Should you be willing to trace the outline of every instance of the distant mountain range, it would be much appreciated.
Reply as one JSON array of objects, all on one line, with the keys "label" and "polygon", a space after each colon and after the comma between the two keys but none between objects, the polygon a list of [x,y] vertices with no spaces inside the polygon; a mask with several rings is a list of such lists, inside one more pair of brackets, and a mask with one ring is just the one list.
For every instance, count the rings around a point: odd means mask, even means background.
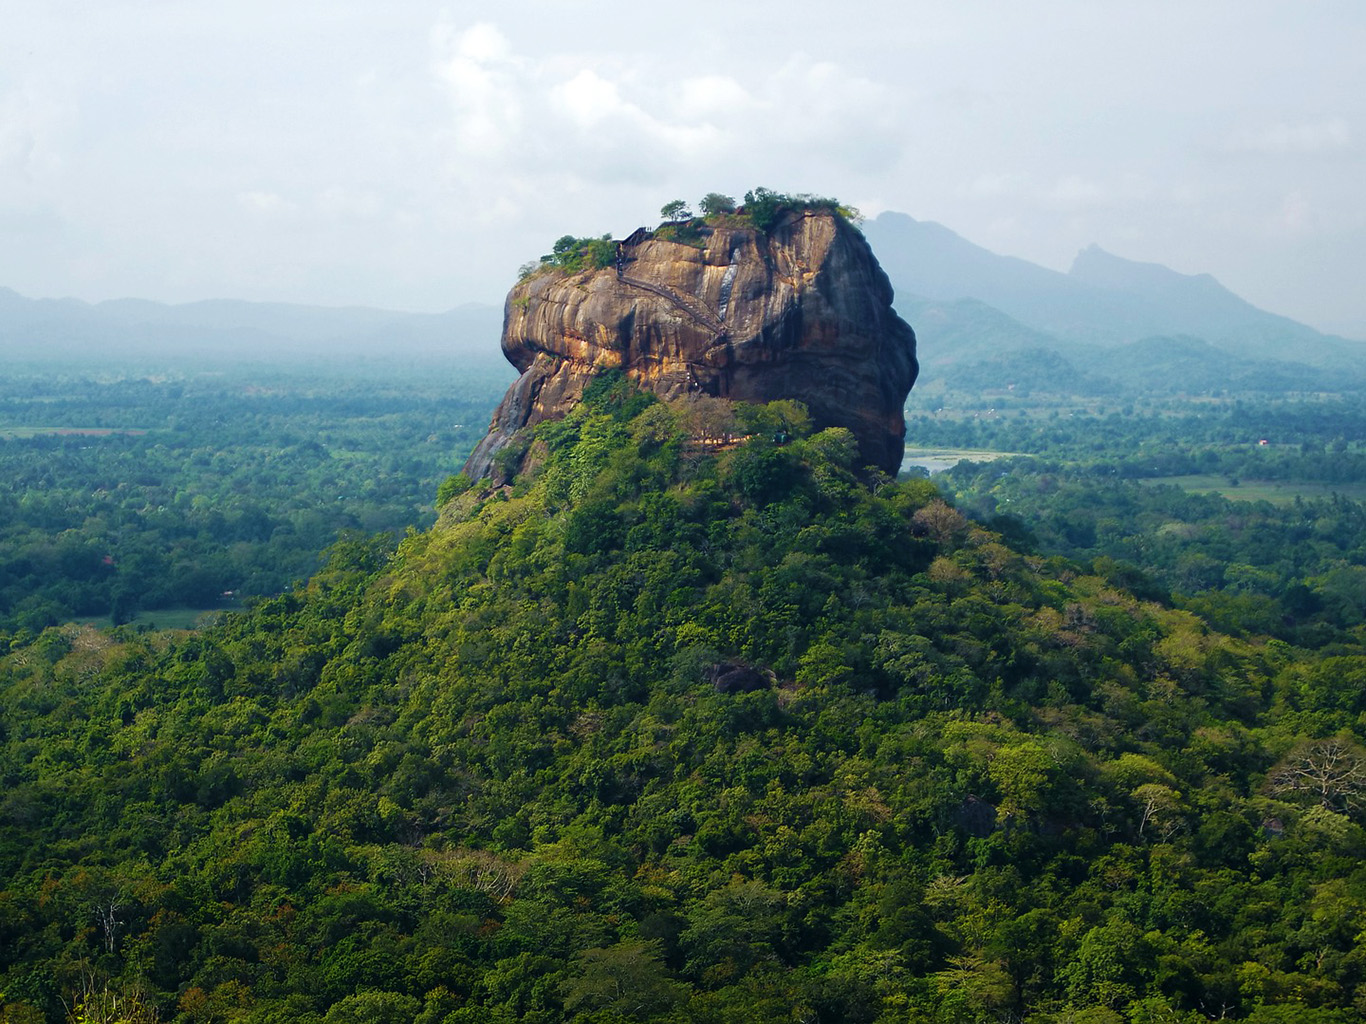
[{"label": "distant mountain range", "polygon": [[[981,248],[941,225],[890,212],[864,224],[864,233],[895,287],[898,311],[917,331],[922,372],[917,389],[1094,395],[1169,393],[1331,391],[1366,386],[1366,343],[1333,336],[1252,306],[1207,275],[1183,275],[1163,266],[1126,260],[1093,246],[1081,251],[1067,274]],[[503,311],[497,305],[471,304],[438,314],[218,300],[171,305],[131,298],[91,304],[71,299],[29,299],[0,287],[0,366],[20,360],[70,360],[90,365],[139,360],[209,366],[227,363],[461,359],[505,367],[499,349]]]},{"label": "distant mountain range", "polygon": [[864,225],[864,232],[896,289],[898,311],[916,327],[923,370],[921,386],[935,382],[966,391],[1005,387],[1097,393],[1122,391],[1205,392],[1222,389],[1277,391],[1338,389],[1366,384],[1366,344],[1330,335],[1251,305],[1207,275],[1184,275],[1157,264],[1128,261],[1094,246],[1082,251],[1066,274],[978,247],[944,226],[886,212]]},{"label": "distant mountain range", "polygon": [[306,363],[335,360],[463,358],[503,362],[498,343],[503,315],[500,307],[472,303],[440,314],[407,313],[360,307],[328,307],[229,300],[212,300],[172,305],[137,299],[121,299],[92,304],[72,299],[28,299],[7,288],[0,288],[0,364],[8,360],[77,361],[94,365],[132,360],[151,360],[211,365],[260,361]]}]

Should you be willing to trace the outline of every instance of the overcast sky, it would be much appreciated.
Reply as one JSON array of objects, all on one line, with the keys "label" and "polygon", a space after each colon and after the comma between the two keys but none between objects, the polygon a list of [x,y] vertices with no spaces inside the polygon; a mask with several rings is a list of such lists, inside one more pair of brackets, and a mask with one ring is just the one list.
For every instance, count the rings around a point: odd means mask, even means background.
[{"label": "overcast sky", "polygon": [[944,224],[978,244],[1063,270],[1086,244],[1190,273],[1209,272],[1253,303],[1324,328],[1366,336],[1366,5],[1358,0],[1144,0],[935,0],[646,3],[514,0],[476,5],[415,0],[0,0],[0,283],[32,297],[242,298],[437,311],[470,301],[500,302],[518,267],[564,233],[622,235],[657,218],[666,200],[765,187],[838,196],[872,214],[891,209]]}]

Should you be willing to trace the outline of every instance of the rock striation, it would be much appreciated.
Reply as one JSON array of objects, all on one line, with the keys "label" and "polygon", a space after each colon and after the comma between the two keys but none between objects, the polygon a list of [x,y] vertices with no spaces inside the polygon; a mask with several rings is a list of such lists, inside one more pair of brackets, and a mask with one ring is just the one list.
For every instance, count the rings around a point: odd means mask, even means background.
[{"label": "rock striation", "polygon": [[549,269],[532,275],[511,289],[505,304],[501,349],[520,374],[495,411],[489,433],[469,458],[464,471],[473,479],[498,474],[493,458],[522,431],[542,421],[562,417],[575,405],[595,373],[617,368],[643,388],[667,400],[702,394],[750,403],[792,398],[806,404],[816,427],[845,426],[856,436],[864,463],[895,474],[904,450],[904,403],[917,375],[914,331],[892,310],[893,288],[861,234],[836,213],[817,210],[786,211],[767,232],[736,218],[695,228],[692,244],[662,238],[642,228],[617,246],[616,266],[573,274]]}]

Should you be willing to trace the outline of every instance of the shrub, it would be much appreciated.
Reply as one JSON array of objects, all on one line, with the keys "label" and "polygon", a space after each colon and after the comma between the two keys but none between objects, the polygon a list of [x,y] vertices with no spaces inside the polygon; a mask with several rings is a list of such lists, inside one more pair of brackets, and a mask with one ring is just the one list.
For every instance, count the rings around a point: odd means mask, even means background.
[{"label": "shrub", "polygon": [[[608,232],[599,238],[583,238],[566,235],[555,241],[550,254],[543,255],[536,266],[558,268],[574,274],[587,269],[601,269],[613,265],[617,246]],[[522,267],[522,279],[535,272],[535,266],[529,264]]]},{"label": "shrub", "polygon": [[843,205],[837,199],[806,194],[785,194],[761,187],[745,193],[745,203],[740,212],[747,216],[754,226],[767,233],[774,227],[784,212],[818,211],[831,213],[851,222],[861,221],[861,215],[855,208]]},{"label": "shrub", "polygon": [[703,217],[710,217],[734,213],[736,209],[736,203],[732,197],[714,192],[710,192],[700,200],[699,207]]},{"label": "shrub", "polygon": [[453,498],[467,491],[472,485],[472,480],[463,472],[449,476],[439,485],[436,502],[438,508],[442,507]]},{"label": "shrub", "polygon": [[654,237],[659,240],[675,242],[700,248],[704,247],[703,221],[695,219],[670,223],[662,225],[654,232]]}]

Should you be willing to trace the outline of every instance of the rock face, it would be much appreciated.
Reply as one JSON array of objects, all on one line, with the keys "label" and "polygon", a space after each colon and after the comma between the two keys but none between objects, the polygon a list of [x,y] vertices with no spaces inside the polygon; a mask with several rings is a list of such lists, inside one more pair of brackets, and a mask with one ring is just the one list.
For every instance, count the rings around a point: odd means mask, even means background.
[{"label": "rock face", "polygon": [[766,233],[750,226],[702,228],[697,245],[662,240],[641,229],[619,246],[617,266],[581,272],[543,271],[517,284],[506,299],[502,343],[504,354],[521,373],[496,410],[489,433],[469,458],[464,471],[475,479],[496,473],[493,458],[523,428],[567,414],[597,371],[616,367],[643,388],[667,400],[698,393],[750,403],[793,398],[806,404],[816,427],[847,426],[857,437],[863,462],[895,474],[903,454],[903,405],[918,373],[913,330],[892,310],[892,287],[861,234],[839,216],[823,211],[792,211]]}]

